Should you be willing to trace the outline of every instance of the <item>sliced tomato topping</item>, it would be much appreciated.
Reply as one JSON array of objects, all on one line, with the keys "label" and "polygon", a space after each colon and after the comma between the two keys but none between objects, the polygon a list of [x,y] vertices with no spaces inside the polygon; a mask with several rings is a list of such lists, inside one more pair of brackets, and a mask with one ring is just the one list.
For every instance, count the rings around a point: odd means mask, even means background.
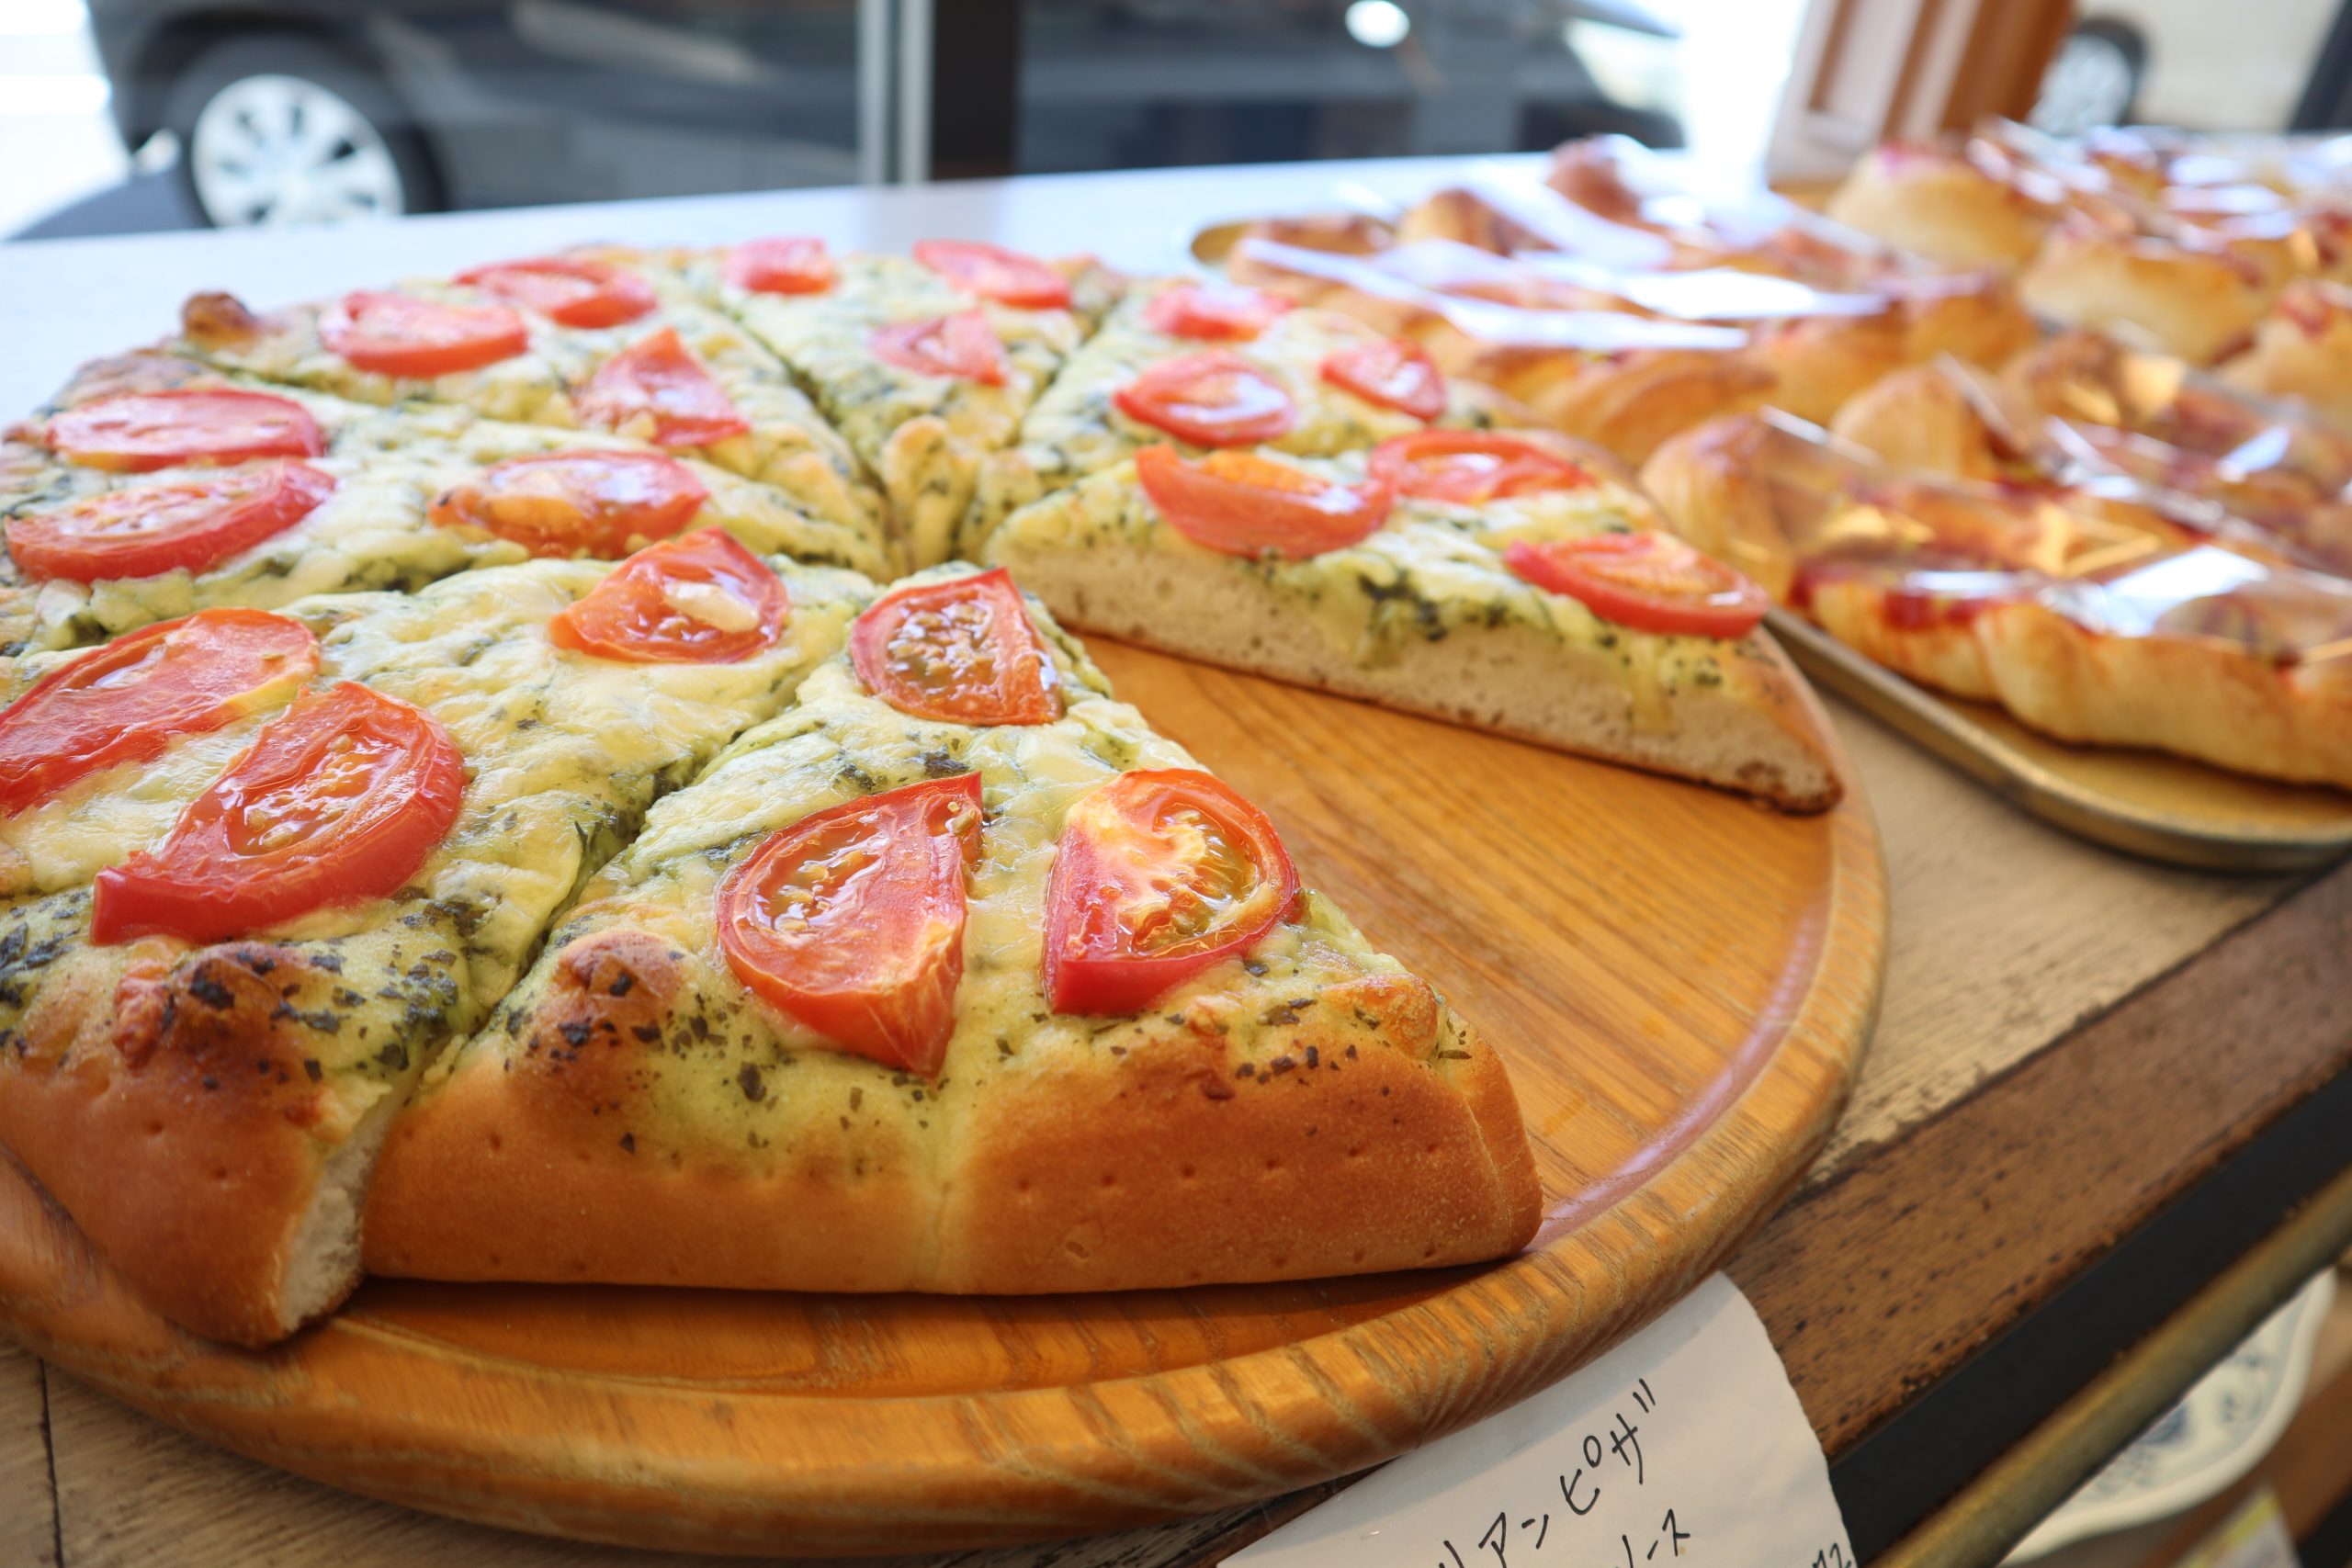
[{"label": "sliced tomato topping", "polygon": [[1274,377],[1227,351],[1207,351],[1153,365],[1114,393],[1114,403],[1125,415],[1194,445],[1207,446],[1250,446],[1277,440],[1295,427],[1297,412],[1287,391]]},{"label": "sliced tomato topping", "polygon": [[1292,308],[1292,301],[1279,295],[1239,285],[1209,286],[1182,281],[1162,291],[1145,305],[1144,322],[1152,330],[1175,336],[1215,341],[1241,341],[1256,338],[1274,320]]},{"label": "sliced tomato topping", "polygon": [[502,460],[436,499],[428,514],[436,525],[473,526],[518,544],[538,556],[617,558],[644,545],[673,536],[688,526],[708,497],[707,490],[686,466],[657,453],[569,450]]},{"label": "sliced tomato topping", "polygon": [[876,327],[868,335],[869,350],[885,362],[919,374],[964,378],[992,386],[1002,386],[1007,378],[1007,364],[1001,342],[984,315],[976,309],[938,318]]},{"label": "sliced tomato topping", "polygon": [[1504,561],[1516,575],[1544,590],[1575,598],[1602,619],[1646,632],[1733,639],[1747,636],[1763,618],[1771,602],[1763,589],[1736,570],[1709,558],[1681,541],[1661,534],[1644,532],[1510,544]]},{"label": "sliced tomato topping", "polygon": [[1385,339],[1338,351],[1326,358],[1319,368],[1323,380],[1370,401],[1425,421],[1436,419],[1446,411],[1447,398],[1445,379],[1427,352],[1418,344],[1403,339]]},{"label": "sliced tomato topping", "polygon": [[1501,433],[1444,430],[1418,432],[1385,441],[1374,447],[1369,463],[1373,473],[1387,479],[1399,495],[1475,505],[1493,500],[1547,491],[1570,491],[1589,488],[1597,482],[1593,475],[1574,461],[1535,440]]},{"label": "sliced tomato topping", "polygon": [[916,260],[967,291],[993,301],[1020,308],[1037,309],[1069,308],[1071,300],[1068,281],[1050,266],[1036,258],[996,245],[976,242],[935,240],[916,243],[911,251]]},{"label": "sliced tomato topping", "polygon": [[323,345],[359,370],[403,378],[430,378],[480,368],[526,352],[529,333],[522,316],[503,306],[467,306],[388,292],[355,291],[329,309],[320,318],[319,330]]},{"label": "sliced tomato topping", "polygon": [[484,289],[570,327],[604,328],[634,321],[654,309],[658,299],[650,283],[639,276],[608,264],[581,258],[540,257],[493,264],[458,274],[457,282]]},{"label": "sliced tomato topping", "polygon": [[180,569],[198,573],[300,523],[336,489],[336,479],[303,462],[280,462],[192,480],[136,487],[93,496],[60,512],[29,514],[6,525],[7,552],[28,578],[36,581],[61,579],[86,583],[104,580],[148,578]]},{"label": "sliced tomato topping", "polygon": [[823,292],[831,287],[837,276],[823,239],[808,236],[758,238],[730,248],[723,268],[728,281],[750,292],[797,295]]},{"label": "sliced tomato topping", "polygon": [[1356,487],[1331,482],[1295,467],[1249,453],[1215,451],[1196,463],[1187,461],[1171,446],[1152,446],[1138,452],[1136,459],[1138,480],[1165,522],[1193,542],[1222,553],[1252,558],[1305,558],[1357,543],[1379,528],[1392,508],[1387,483],[1376,479]]},{"label": "sliced tomato topping", "polygon": [[263,729],[253,746],[186,809],[154,852],[139,852],[96,876],[91,939],[101,945],[158,932],[200,942],[226,940],[329,906],[352,904],[392,894],[406,885],[456,824],[466,780],[464,758],[439,721],[416,707],[350,682],[304,694]]},{"label": "sliced tomato topping", "polygon": [[955,993],[962,976],[967,875],[979,855],[982,815],[979,777],[970,773],[902,787],[817,812],[769,837],[719,884],[716,910],[719,942],[733,973],[754,994],[844,1049],[927,1077],[937,1075],[955,1025]]},{"label": "sliced tomato topping", "polygon": [[1080,799],[1068,813],[1048,881],[1044,967],[1047,998],[1057,1011],[1099,1014],[1135,1013],[1220,960],[1250,947],[1288,911],[1297,893],[1296,874],[1277,834],[1263,814],[1211,774],[1193,770],[1130,771]]},{"label": "sliced tomato topping", "polygon": [[284,698],[316,672],[319,645],[307,626],[288,617],[254,610],[225,608],[205,611],[132,632],[51,672],[0,715],[0,812],[11,815],[39,804],[77,780],[121,763],[152,761],[176,737],[209,732]]},{"label": "sliced tomato topping", "polygon": [[981,726],[1043,724],[1060,716],[1053,665],[1016,586],[1002,569],[940,581],[891,592],[865,612],[853,627],[850,644],[854,666],[871,691],[902,712],[920,718]]},{"label": "sliced tomato topping", "polygon": [[672,328],[663,328],[609,357],[580,390],[575,398],[582,416],[592,423],[665,446],[702,446],[747,433],[751,425]]},{"label": "sliced tomato topping", "polygon": [[620,563],[592,592],[549,619],[548,637],[558,646],[602,659],[638,663],[736,662],[775,644],[789,616],[788,592],[774,571],[722,529],[707,529],[650,546]]},{"label": "sliced tomato topping", "polygon": [[185,389],[104,397],[60,412],[48,422],[47,442],[55,450],[81,466],[122,472],[143,472],[183,464],[227,464],[270,457],[317,457],[325,451],[324,434],[307,409],[285,397],[244,390]]}]

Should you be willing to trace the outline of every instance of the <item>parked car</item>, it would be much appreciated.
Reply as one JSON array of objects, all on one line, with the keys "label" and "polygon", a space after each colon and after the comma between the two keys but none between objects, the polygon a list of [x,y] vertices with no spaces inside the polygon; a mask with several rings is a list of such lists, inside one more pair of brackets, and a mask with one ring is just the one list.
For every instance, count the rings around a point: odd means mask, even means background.
[{"label": "parked car", "polygon": [[[166,130],[180,140],[184,177],[205,217],[219,225],[331,220],[436,209],[846,182],[859,176],[859,4],[845,0],[88,0],[119,125],[133,148]],[[1669,40],[1674,28],[1625,0],[1000,0],[1006,25],[1021,27],[1016,167],[1024,171],[1547,146],[1567,135],[1618,130],[1661,146],[1679,144],[1681,130],[1669,104],[1611,99],[1574,43],[1593,28]],[[942,57],[943,76],[971,63]]]}]

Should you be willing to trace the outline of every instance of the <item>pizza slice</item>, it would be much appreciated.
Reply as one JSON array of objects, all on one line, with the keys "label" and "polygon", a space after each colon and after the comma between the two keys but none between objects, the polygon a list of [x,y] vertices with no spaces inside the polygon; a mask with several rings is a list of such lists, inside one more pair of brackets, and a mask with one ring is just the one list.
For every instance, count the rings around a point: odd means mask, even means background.
[{"label": "pizza slice", "polygon": [[2171,527],[2135,528],[2040,495],[1887,470],[1804,428],[1739,415],[1690,432],[1661,447],[1641,475],[1679,533],[1711,557],[1755,570],[1783,601],[1842,642],[1902,675],[1961,697],[1999,703],[2022,722],[2063,740],[2155,748],[2259,776],[2352,788],[2352,582],[2206,544]]},{"label": "pizza slice", "polygon": [[[414,399],[458,404],[494,418],[532,424],[608,431],[775,486],[797,509],[869,534],[881,528],[881,500],[840,434],[831,428],[772,354],[729,318],[614,263],[553,256],[479,268],[449,282],[414,281],[389,290],[357,290],[334,301],[258,314],[229,294],[196,295],[183,310],[181,349],[226,370],[385,406]],[[572,309],[515,279],[566,276],[565,268],[587,268],[599,282],[595,309]]]},{"label": "pizza slice", "polygon": [[985,459],[958,553],[975,558],[989,532],[1015,508],[1125,460],[1144,446],[1174,442],[1189,453],[1261,446],[1298,456],[1334,456],[1430,425],[1476,426],[1492,423],[1511,411],[1487,389],[1447,380],[1424,351],[1333,311],[1301,308],[1268,290],[1182,278],[1162,278],[1136,284],[1027,412],[1015,447]]},{"label": "pizza slice", "polygon": [[0,718],[0,790],[17,896],[0,907],[0,1138],[148,1303],[191,1330],[244,1344],[267,1343],[334,1306],[357,1279],[358,1220],[368,1174],[394,1113],[437,1050],[472,1029],[513,983],[555,912],[634,829],[655,795],[683,781],[746,724],[782,706],[809,666],[831,653],[871,588],[849,572],[762,562],[721,531],[702,530],[650,547],[620,565],[545,560],[462,574],[411,595],[345,594],[269,612],[210,609],[87,653],[25,661],[42,671]]},{"label": "pizza slice", "polygon": [[311,594],[416,587],[462,570],[543,556],[611,558],[697,526],[721,525],[755,551],[885,574],[890,555],[878,527],[802,513],[763,484],[618,436],[485,420],[454,405],[406,404],[387,410],[311,392],[243,384],[186,359],[153,354],[94,367],[43,414],[17,428],[1,463],[6,558],[0,562],[0,654],[68,647],[215,604],[273,609]]},{"label": "pizza slice", "polygon": [[437,1064],[389,1140],[364,1226],[369,1269],[424,1278],[609,1281],[811,1290],[1035,1292],[1302,1278],[1479,1260],[1522,1247],[1539,1220],[1539,1189],[1508,1078],[1498,1057],[1421,980],[1374,950],[1323,897],[1302,890],[1275,826],[1114,697],[1083,652],[998,573],[952,564],[898,584],[856,623],[847,651],[810,675],[794,709],[742,737],[690,786],[656,806],[641,836],[594,879],[494,1022]]},{"label": "pizza slice", "polygon": [[694,287],[737,318],[791,369],[882,486],[912,566],[944,559],[971,501],[981,458],[1013,444],[1029,407],[1086,337],[1116,287],[1110,274],[1088,262],[1057,265],[993,245],[940,239],[917,243],[910,257],[859,252],[833,258],[819,238],[775,237],[675,259]]},{"label": "pizza slice", "polygon": [[1672,539],[1631,485],[1606,478],[1611,459],[1544,434],[1426,430],[1386,440],[1367,455],[1319,460],[1224,450],[1196,461],[1161,445],[1015,513],[992,536],[987,552],[1073,625],[1178,653],[1753,795],[1789,810],[1822,810],[1842,793],[1821,733],[1826,720],[1758,625],[1769,601],[1754,584]]}]

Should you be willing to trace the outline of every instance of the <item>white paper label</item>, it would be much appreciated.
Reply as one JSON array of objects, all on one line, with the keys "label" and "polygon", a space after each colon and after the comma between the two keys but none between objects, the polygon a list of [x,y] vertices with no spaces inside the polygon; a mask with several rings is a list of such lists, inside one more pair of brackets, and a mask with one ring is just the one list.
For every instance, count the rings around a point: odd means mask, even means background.
[{"label": "white paper label", "polygon": [[1758,1318],[1736,1287],[1718,1274],[1632,1338],[1557,1384],[1492,1417],[1406,1455],[1228,1560],[1255,1568],[1853,1568],[1853,1555],[1818,1444]]}]

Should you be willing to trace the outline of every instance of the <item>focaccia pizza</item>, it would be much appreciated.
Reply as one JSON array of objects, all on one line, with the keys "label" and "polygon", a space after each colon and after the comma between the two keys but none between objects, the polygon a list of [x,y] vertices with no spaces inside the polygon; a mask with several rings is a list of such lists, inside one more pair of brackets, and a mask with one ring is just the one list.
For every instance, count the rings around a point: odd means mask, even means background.
[{"label": "focaccia pizza", "polygon": [[782,706],[809,667],[832,652],[871,590],[855,574],[760,561],[722,532],[704,529],[652,547],[623,564],[540,561],[462,574],[412,595],[347,594],[300,603],[282,614],[223,608],[150,627],[91,652],[24,660],[19,697],[0,717],[5,870],[17,895],[0,907],[0,1138],[143,1297],[198,1333],[254,1345],[279,1337],[337,1303],[357,1279],[359,1214],[369,1168],[408,1090],[441,1045],[470,1030],[511,986],[554,912],[633,832],[648,806],[749,724]]},{"label": "focaccia pizza", "polygon": [[[609,431],[774,485],[799,510],[855,527],[878,528],[882,502],[849,448],[768,350],[731,319],[614,263],[551,256],[474,270],[454,282],[416,281],[260,315],[229,294],[197,295],[184,307],[180,348],[224,369],[380,405],[414,399],[459,404],[494,418],[529,423]],[[571,269],[589,269],[591,291],[576,299],[548,299],[537,280],[568,277]]]},{"label": "focaccia pizza", "polygon": [[1297,456],[1334,456],[1436,423],[1471,427],[1492,423],[1500,411],[1490,394],[1443,377],[1423,354],[1341,314],[1305,308],[1262,289],[1180,278],[1163,278],[1136,284],[1026,413],[1015,446],[985,460],[962,541],[962,553],[974,555],[995,525],[1015,508],[1118,463],[1144,446],[1174,441],[1189,453],[1258,445]]},{"label": "focaccia pizza", "polygon": [[238,383],[186,360],[149,355],[96,367],[1,449],[0,654],[71,646],[214,604],[271,609],[311,594],[416,587],[463,570],[546,556],[612,558],[694,527],[721,525],[755,551],[887,576],[891,557],[878,525],[809,516],[763,484],[618,436],[489,420],[452,405],[405,403],[387,410],[311,392]]},{"label": "focaccia pizza", "polygon": [[1758,626],[1769,600],[1756,586],[1660,532],[1649,505],[1628,487],[1601,477],[1610,459],[1543,434],[1426,430],[1388,440],[1367,454],[1321,461],[1225,450],[1197,461],[1159,446],[1013,513],[989,540],[988,553],[1072,624],[1203,659],[1753,795],[1789,810],[1821,810],[1841,793],[1821,734],[1825,720]]},{"label": "focaccia pizza", "polygon": [[788,712],[743,736],[689,787],[657,804],[639,839],[590,882],[527,976],[479,1034],[436,1064],[389,1141],[365,1219],[368,1269],[432,1278],[616,1281],[819,1290],[1032,1292],[1312,1277],[1482,1259],[1523,1245],[1538,1222],[1538,1190],[1510,1085],[1495,1055],[1421,980],[1374,950],[1323,897],[1300,889],[1274,825],[1114,697],[1084,655],[998,573],[956,565],[913,577],[880,598]]}]

